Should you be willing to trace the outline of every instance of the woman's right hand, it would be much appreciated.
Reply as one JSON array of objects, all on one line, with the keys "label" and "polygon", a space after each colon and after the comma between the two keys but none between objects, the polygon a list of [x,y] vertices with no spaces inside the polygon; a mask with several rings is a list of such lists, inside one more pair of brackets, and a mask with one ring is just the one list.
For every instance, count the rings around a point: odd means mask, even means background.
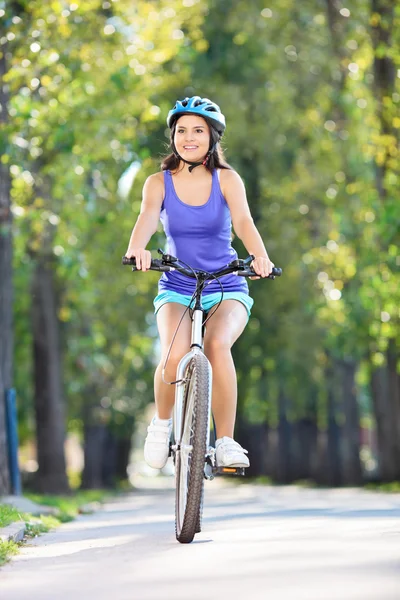
[{"label": "woman's right hand", "polygon": [[149,251],[144,248],[140,248],[132,249],[128,249],[125,256],[128,258],[135,258],[136,262],[136,268],[139,270],[145,271],[149,269],[151,265],[151,255],[150,251]]}]

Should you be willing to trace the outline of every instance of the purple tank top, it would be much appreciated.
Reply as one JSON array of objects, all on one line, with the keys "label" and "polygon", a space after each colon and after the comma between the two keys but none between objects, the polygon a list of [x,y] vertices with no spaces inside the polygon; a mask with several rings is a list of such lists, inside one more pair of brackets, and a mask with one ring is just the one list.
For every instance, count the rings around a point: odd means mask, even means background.
[{"label": "purple tank top", "polygon": [[[213,170],[211,194],[207,202],[199,206],[192,206],[181,201],[177,196],[170,171],[164,171],[165,196],[161,208],[160,218],[167,238],[167,252],[181,259],[194,268],[212,272],[225,266],[237,257],[237,252],[231,247],[231,217],[229,208],[220,188],[217,170]],[[159,283],[159,291],[171,290],[186,295],[192,295],[195,289],[195,280],[187,277],[175,271],[162,274]],[[220,279],[225,292],[243,292],[248,294],[248,285],[244,278],[231,274],[225,276]],[[205,294],[220,292],[221,288],[218,282],[214,280],[204,290]]]}]

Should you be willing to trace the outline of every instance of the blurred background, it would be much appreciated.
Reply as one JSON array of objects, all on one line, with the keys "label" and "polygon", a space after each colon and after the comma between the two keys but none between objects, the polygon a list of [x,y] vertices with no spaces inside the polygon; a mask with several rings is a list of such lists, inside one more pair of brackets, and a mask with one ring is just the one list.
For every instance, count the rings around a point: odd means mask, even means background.
[{"label": "blurred background", "polygon": [[[176,100],[197,94],[217,102],[228,120],[224,145],[228,161],[244,178],[252,213],[274,263],[283,268],[284,276],[277,281],[250,282],[255,304],[249,326],[233,350],[240,388],[236,439],[251,452],[250,476],[265,476],[276,482],[309,481],[332,486],[400,481],[399,258],[400,3],[387,0],[269,0],[91,0],[31,2],[0,0],[1,139],[0,198],[0,494],[11,490],[5,404],[2,400],[15,388],[18,408],[19,459],[24,484],[42,492],[61,493],[80,486],[87,489],[118,486],[136,466],[134,448],[140,446],[151,405],[153,372],[157,361],[157,339],[152,300],[156,293],[158,273],[134,274],[120,263],[140,208],[142,185],[148,175],[158,170],[168,139],[165,116]],[[149,244],[152,251],[165,244],[161,228]],[[237,239],[234,246],[243,258],[246,252]]]}]

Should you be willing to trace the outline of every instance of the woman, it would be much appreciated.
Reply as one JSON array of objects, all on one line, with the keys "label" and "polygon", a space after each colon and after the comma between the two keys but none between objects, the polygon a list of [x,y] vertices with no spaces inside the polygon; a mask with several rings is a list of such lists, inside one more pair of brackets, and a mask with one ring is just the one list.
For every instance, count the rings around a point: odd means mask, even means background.
[{"label": "woman", "polygon": [[[178,257],[194,268],[212,271],[219,269],[238,256],[231,245],[231,225],[249,253],[255,256],[252,266],[259,277],[268,277],[274,265],[270,260],[260,235],[254,224],[247,201],[244,186],[240,177],[225,161],[219,142],[225,129],[225,118],[217,105],[208,99],[196,96],[178,101],[168,115],[167,123],[171,131],[170,141],[172,153],[163,160],[161,172],[152,175],[145,181],[141,211],[132,233],[126,255],[135,258],[138,269],[145,271],[150,267],[151,255],[146,247],[161,218],[167,238],[168,253]],[[224,290],[224,298],[218,310],[208,321],[204,342],[204,351],[211,363],[213,372],[212,407],[217,432],[216,457],[218,466],[249,467],[247,452],[233,438],[237,399],[236,373],[230,349],[246,327],[253,301],[249,295],[246,280],[232,274],[221,279]],[[195,281],[175,272],[163,273],[159,283],[159,293],[154,302],[161,345],[161,360],[155,372],[154,385],[156,413],[148,428],[144,452],[146,461],[152,468],[163,468],[168,457],[175,389],[166,383],[174,380],[178,363],[190,346],[191,321],[187,312],[178,332],[163,377],[162,371],[172,337],[195,288]],[[203,305],[208,311],[221,300],[220,285],[213,280],[203,293]]]}]

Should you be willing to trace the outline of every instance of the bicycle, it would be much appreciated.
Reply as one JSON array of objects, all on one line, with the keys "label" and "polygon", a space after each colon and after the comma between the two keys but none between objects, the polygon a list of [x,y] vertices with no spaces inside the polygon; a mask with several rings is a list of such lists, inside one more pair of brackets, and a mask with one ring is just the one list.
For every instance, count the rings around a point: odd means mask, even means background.
[{"label": "bicycle", "polygon": [[[236,259],[223,268],[213,273],[193,269],[178,259],[159,250],[162,259],[152,259],[150,270],[162,272],[176,270],[189,277],[196,279],[196,288],[189,306],[181,318],[191,309],[192,326],[190,350],[181,360],[177,369],[176,381],[172,382],[176,385],[172,440],[170,451],[175,467],[175,527],[176,539],[181,543],[191,543],[195,535],[201,531],[204,488],[204,479],[211,480],[217,475],[244,476],[245,467],[217,467],[215,457],[215,448],[210,443],[212,374],[211,366],[203,351],[205,324],[219,306],[207,315],[201,304],[202,293],[208,281],[233,273],[239,276],[251,277],[256,275],[250,264],[254,259],[252,255],[245,259]],[[132,265],[132,270],[137,271],[135,259],[123,257],[122,261],[124,265]],[[275,267],[268,278],[273,279],[282,274],[282,270]]]}]

